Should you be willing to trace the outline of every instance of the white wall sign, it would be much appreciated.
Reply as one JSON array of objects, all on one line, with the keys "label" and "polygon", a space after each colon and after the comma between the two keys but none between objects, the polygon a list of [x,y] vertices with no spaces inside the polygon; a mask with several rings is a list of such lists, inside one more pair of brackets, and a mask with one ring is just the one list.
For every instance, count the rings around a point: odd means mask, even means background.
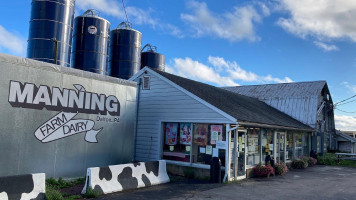
[{"label": "white wall sign", "polygon": [[[11,80],[9,90],[8,101],[12,107],[18,107],[41,110],[45,108],[48,110],[59,111],[59,113],[42,124],[35,131],[35,137],[43,143],[50,142],[73,135],[81,133],[85,133],[85,141],[92,143],[97,143],[96,135],[104,128],[102,127],[97,130],[93,129],[95,122],[89,119],[73,119],[78,113],[99,114],[103,115],[120,116],[120,104],[117,98],[113,95],[107,96],[103,94],[98,94],[91,92],[87,92],[83,86],[78,84],[74,84],[76,90],[64,88],[62,90],[57,87],[50,87],[45,85],[41,85],[38,87],[32,83],[23,83]],[[112,122],[119,122],[119,118],[115,118]]]},{"label": "white wall sign", "polygon": [[216,141],[216,148],[219,149],[226,149],[226,141]]}]

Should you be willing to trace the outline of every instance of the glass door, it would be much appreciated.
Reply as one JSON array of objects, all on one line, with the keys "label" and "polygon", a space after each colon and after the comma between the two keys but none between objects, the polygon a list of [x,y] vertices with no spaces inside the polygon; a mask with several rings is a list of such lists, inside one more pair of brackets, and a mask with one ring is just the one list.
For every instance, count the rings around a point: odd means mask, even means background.
[{"label": "glass door", "polygon": [[244,131],[238,131],[238,149],[238,167],[237,171],[238,176],[242,176],[245,175],[246,169],[245,171],[245,166],[246,162],[245,161],[245,157],[246,141],[246,132]]},{"label": "glass door", "polygon": [[276,152],[277,154],[277,163],[279,163],[284,162],[285,164],[286,158],[286,137],[285,133],[281,133],[277,132],[277,136],[276,140],[277,139],[276,143],[277,145],[277,150],[276,148],[277,152]]},{"label": "glass door", "polygon": [[240,180],[246,178],[245,167],[246,163],[245,154],[246,136],[246,134],[247,130],[236,130],[232,132],[231,131],[230,150],[231,148],[230,154],[231,152],[231,170],[232,168],[230,175],[233,179],[234,180]]}]

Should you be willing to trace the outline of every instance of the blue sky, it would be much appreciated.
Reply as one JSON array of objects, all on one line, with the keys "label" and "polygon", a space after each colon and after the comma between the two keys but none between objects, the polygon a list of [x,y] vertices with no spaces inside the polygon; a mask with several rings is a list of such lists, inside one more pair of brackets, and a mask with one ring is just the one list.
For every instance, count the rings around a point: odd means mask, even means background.
[{"label": "blue sky", "polygon": [[[318,1],[302,0],[239,1],[235,0],[206,1],[190,0],[125,0],[129,21],[133,24],[133,28],[143,33],[143,45],[149,43],[158,47],[158,52],[166,56],[167,71],[186,77],[218,86],[259,84],[298,81],[326,80],[335,103],[356,94],[356,22],[356,1],[346,0],[322,0]],[[20,56],[25,56],[27,43],[31,4],[29,0],[0,1],[0,52]],[[76,15],[81,15],[85,10],[93,8],[100,12],[100,16],[110,20],[112,29],[126,19],[122,7],[121,0],[76,0]],[[335,110],[336,127],[340,129],[356,130],[356,113],[346,113],[356,111],[356,101],[337,107],[345,112]]]}]

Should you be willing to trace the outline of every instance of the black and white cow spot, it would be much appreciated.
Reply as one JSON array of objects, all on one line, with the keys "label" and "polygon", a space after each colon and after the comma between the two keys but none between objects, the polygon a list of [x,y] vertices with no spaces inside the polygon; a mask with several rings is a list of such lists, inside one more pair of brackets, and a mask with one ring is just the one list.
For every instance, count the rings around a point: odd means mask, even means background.
[{"label": "black and white cow spot", "polygon": [[[44,199],[44,187],[42,192],[39,192],[39,188],[35,188],[35,183],[34,176],[31,174],[28,175],[11,176],[5,177],[1,177],[0,180],[0,191],[1,197],[6,199],[6,195],[8,199],[20,200],[19,199],[24,196],[22,195],[27,196],[23,198],[27,198],[31,195],[31,199]],[[36,175],[37,179],[37,185],[38,183],[38,177],[42,175]],[[45,178],[43,174],[43,188],[44,186],[44,182]]]},{"label": "black and white cow spot", "polygon": [[109,181],[110,180],[112,179],[112,173],[110,168],[108,167],[101,167],[99,170],[99,179],[102,180],[105,178],[105,179]]},{"label": "black and white cow spot", "polygon": [[140,166],[142,164],[138,162],[134,163],[131,163],[135,166],[134,167]]},{"label": "black and white cow spot", "polygon": [[146,188],[147,187],[152,185],[148,177],[144,174],[142,174],[142,180],[144,183]]},{"label": "black and white cow spot", "polygon": [[159,168],[159,162],[157,161],[153,161],[149,162],[145,162],[146,172],[148,173],[153,172],[155,176],[158,176]]},{"label": "black and white cow spot", "polygon": [[5,192],[7,195],[9,199],[20,199],[23,192],[24,193],[29,193],[34,189],[34,185],[32,176],[31,174],[29,175],[16,176],[6,177],[0,178],[0,193]]},{"label": "black and white cow spot", "polygon": [[132,175],[133,171],[131,167],[125,167],[122,172],[118,175],[117,179],[118,181],[121,185],[123,189],[124,190],[129,189],[138,188],[138,182],[137,178],[133,177]]}]

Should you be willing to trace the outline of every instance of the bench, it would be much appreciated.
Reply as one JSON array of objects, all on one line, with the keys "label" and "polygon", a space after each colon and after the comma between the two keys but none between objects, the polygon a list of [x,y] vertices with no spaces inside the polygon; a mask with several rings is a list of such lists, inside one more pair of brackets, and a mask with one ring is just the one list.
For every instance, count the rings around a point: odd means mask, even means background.
[{"label": "bench", "polygon": [[354,153],[335,153],[336,156],[337,154],[338,163],[340,163],[340,160],[355,160],[356,162],[356,154]]}]

